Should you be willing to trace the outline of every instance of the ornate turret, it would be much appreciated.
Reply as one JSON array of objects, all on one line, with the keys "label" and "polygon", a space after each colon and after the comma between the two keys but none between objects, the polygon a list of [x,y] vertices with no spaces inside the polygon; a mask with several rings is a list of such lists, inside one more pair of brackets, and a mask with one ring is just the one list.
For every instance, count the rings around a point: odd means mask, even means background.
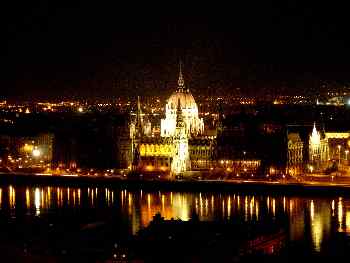
[{"label": "ornate turret", "polygon": [[314,124],[311,136],[310,137],[310,144],[315,146],[320,144],[320,141],[321,137],[319,132],[317,131],[315,123]]},{"label": "ornate turret", "polygon": [[139,151],[141,139],[143,135],[143,125],[142,114],[141,109],[140,98],[138,95],[137,100],[137,105],[136,120],[132,127],[134,127],[131,133],[132,134],[131,138],[132,140],[131,145],[132,143],[132,160],[131,164],[132,166],[132,170],[135,171],[137,170],[140,162],[140,151]]},{"label": "ornate turret", "polygon": [[184,92],[184,87],[185,89],[184,82],[184,81],[182,73],[182,64],[180,60],[179,71],[178,86],[178,92]]},{"label": "ornate turret", "polygon": [[140,101],[140,97],[138,95],[137,100],[137,108],[136,125],[137,135],[140,136],[143,134],[143,125],[142,114]]},{"label": "ornate turret", "polygon": [[316,124],[314,123],[312,132],[310,136],[309,137],[309,161],[313,168],[311,169],[319,169],[328,159],[329,148],[328,147],[328,139],[323,137],[320,132],[316,129]]}]

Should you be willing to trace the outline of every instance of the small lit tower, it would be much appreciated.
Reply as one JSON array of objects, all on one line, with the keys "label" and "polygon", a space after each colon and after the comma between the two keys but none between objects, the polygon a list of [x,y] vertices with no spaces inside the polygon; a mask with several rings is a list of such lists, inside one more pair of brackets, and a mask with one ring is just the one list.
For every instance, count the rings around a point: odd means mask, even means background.
[{"label": "small lit tower", "polygon": [[217,129],[217,136],[218,136],[222,135],[223,129],[224,112],[222,102],[222,101],[220,98],[218,105],[218,117],[216,131]]},{"label": "small lit tower", "polygon": [[314,124],[313,129],[311,134],[309,138],[309,162],[312,164],[316,165],[316,168],[319,168],[320,165],[328,160],[328,153],[329,151],[328,142],[327,138],[322,138],[321,133],[317,131],[315,123]]},{"label": "small lit tower", "polygon": [[180,101],[180,99],[178,99],[176,117],[176,126],[175,135],[173,138],[174,148],[174,152],[175,150],[173,161],[171,167],[172,172],[176,174],[186,171],[190,169],[190,162],[189,153],[188,140],[188,136],[186,132],[185,122],[184,122]]},{"label": "small lit tower", "polygon": [[136,122],[135,129],[136,127],[136,132],[137,136],[141,137],[143,133],[143,124],[142,113],[140,101],[140,97],[138,95],[137,100],[137,107]]},{"label": "small lit tower", "polygon": [[309,139],[309,159],[311,163],[316,163],[320,161],[320,151],[321,137],[319,132],[318,132],[314,123],[313,129]]},{"label": "small lit tower", "polygon": [[138,95],[137,100],[137,105],[136,122],[134,125],[134,131],[131,132],[132,146],[132,170],[137,170],[138,167],[140,162],[140,146],[141,140],[143,133],[143,122],[141,109],[140,98]]}]

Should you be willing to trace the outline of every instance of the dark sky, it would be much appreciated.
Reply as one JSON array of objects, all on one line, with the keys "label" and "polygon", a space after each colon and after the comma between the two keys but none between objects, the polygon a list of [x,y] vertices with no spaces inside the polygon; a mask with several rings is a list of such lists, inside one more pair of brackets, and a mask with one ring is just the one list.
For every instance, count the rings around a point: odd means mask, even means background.
[{"label": "dark sky", "polygon": [[186,83],[193,91],[198,93],[209,90],[217,90],[230,92],[240,88],[242,92],[250,94],[258,92],[263,92],[285,86],[288,92],[301,92],[322,80],[334,80],[347,83],[350,79],[350,40],[349,35],[350,21],[345,7],[333,6],[305,5],[304,1],[278,1],[274,3],[265,1],[247,1],[244,7],[233,2],[226,6],[212,1],[208,4],[201,2],[194,4],[176,2],[160,4],[156,3],[121,5],[118,0],[111,4],[105,4],[100,1],[94,3],[67,1],[24,1],[15,3],[2,9],[5,47],[1,61],[2,71],[0,82],[1,86],[0,96],[14,98],[48,97],[52,98],[65,97],[111,97],[120,95],[151,94],[168,94],[176,84],[179,58],[184,62]]}]

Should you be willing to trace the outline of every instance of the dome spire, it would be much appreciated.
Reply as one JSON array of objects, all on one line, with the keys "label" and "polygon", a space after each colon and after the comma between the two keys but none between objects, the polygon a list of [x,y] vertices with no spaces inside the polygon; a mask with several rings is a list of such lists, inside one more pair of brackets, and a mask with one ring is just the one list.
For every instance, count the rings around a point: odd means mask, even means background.
[{"label": "dome spire", "polygon": [[178,86],[178,90],[181,92],[183,92],[184,86],[184,81],[182,73],[182,63],[180,59],[179,67],[179,71]]}]

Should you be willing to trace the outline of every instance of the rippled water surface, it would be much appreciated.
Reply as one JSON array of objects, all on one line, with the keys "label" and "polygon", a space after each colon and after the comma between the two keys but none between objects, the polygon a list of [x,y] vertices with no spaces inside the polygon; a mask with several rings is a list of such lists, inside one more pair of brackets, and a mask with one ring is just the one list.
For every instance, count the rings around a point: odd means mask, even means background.
[{"label": "rippled water surface", "polygon": [[91,187],[78,188],[74,187],[41,186],[35,187],[29,186],[1,185],[0,190],[0,213],[3,217],[14,218],[21,216],[32,217],[47,217],[64,216],[66,212],[73,213],[77,218],[94,214],[93,221],[104,220],[115,214],[125,219],[117,222],[131,234],[136,234],[139,229],[147,226],[158,211],[166,219],[175,219],[188,220],[195,211],[199,215],[199,219],[208,221],[215,220],[236,219],[246,223],[266,220],[278,222],[282,220],[286,223],[286,229],[289,241],[294,242],[301,242],[314,252],[321,252],[334,240],[338,240],[338,236],[346,236],[350,229],[350,199],[339,196],[334,198],[306,197],[275,195],[271,194],[261,195],[234,192],[230,193],[186,192],[167,192],[163,191],[151,192],[140,190],[134,191],[122,190],[105,187],[101,188]]}]

